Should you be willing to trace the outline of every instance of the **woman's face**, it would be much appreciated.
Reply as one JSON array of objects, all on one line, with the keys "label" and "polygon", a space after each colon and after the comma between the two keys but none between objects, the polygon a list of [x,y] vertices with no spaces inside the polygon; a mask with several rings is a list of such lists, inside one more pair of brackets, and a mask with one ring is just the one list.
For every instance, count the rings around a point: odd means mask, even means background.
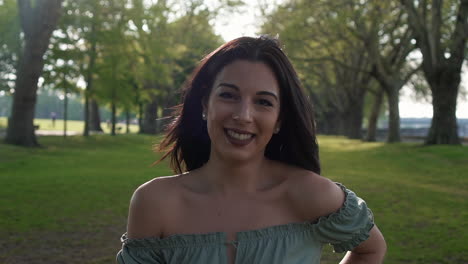
[{"label": "woman's face", "polygon": [[208,134],[211,140],[211,152],[210,156],[215,155],[223,159],[242,161],[258,157],[263,157],[265,148],[272,136],[279,129],[280,97],[279,86],[274,74],[266,64],[259,62],[252,62],[244,60],[237,60],[223,68],[216,77],[207,102],[204,106],[204,112],[206,113]]}]

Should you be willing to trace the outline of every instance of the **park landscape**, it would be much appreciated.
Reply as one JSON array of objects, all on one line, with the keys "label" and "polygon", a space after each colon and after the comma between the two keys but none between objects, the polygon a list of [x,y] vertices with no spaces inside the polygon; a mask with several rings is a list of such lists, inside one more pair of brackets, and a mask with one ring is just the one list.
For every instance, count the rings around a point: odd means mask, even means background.
[{"label": "park landscape", "polygon": [[[142,183],[155,177],[173,174],[166,163],[151,166],[161,155],[152,151],[152,145],[157,143],[161,137],[135,134],[113,136],[96,134],[87,138],[80,136],[63,137],[45,136],[40,137],[43,148],[30,149],[4,144],[0,144],[0,178],[2,185],[0,204],[0,263],[113,263],[116,254],[120,247],[119,237],[125,230],[128,205],[133,190]],[[416,143],[386,144],[382,142],[371,143],[334,136],[319,136],[323,175],[335,181],[344,183],[365,199],[373,210],[374,216],[388,243],[388,251],[385,263],[467,263],[466,211],[467,189],[468,151],[467,147],[439,146],[424,147]],[[338,263],[340,254],[332,253],[332,247],[325,247],[322,263]]]},{"label": "park landscape", "polygon": [[[0,0],[0,263],[115,263],[115,255],[121,246],[120,237],[125,231],[129,200],[136,187],[153,178],[173,174],[166,162],[152,165],[163,155],[152,150],[163,137],[164,125],[173,118],[171,108],[180,102],[180,89],[200,59],[226,40],[215,28],[228,16],[250,12],[248,1],[226,1],[54,0],[46,1]],[[285,50],[297,70],[306,91],[315,108],[323,176],[344,184],[367,201],[387,242],[388,248],[385,264],[468,263],[467,203],[468,197],[468,151],[466,135],[458,132],[462,120],[456,116],[457,103],[466,100],[466,88],[461,83],[466,56],[468,4],[466,0],[427,1],[393,0],[285,1],[258,1],[255,16],[259,18],[258,33],[279,34]],[[403,136],[398,102],[403,86],[414,92],[416,99],[431,102],[434,111],[426,135],[409,140]],[[337,263],[342,256],[326,246],[323,253],[322,264]],[[384,138],[377,138],[378,123],[386,123]]]}]

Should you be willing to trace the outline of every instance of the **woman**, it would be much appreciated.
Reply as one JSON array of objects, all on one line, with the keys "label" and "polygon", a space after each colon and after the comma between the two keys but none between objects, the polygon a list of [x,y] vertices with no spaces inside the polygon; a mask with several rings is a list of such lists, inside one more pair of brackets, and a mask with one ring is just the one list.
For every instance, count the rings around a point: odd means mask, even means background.
[{"label": "woman", "polygon": [[172,167],[179,175],[154,179],[142,185],[135,191],[130,204],[127,232],[122,238],[123,246],[117,257],[119,263],[131,264],[136,263],[286,263],[290,264],[319,263],[322,245],[330,242],[337,252],[348,251],[341,263],[381,263],[386,250],[383,236],[373,222],[372,215],[365,202],[343,186],[321,177],[312,108],[303,92],[296,73],[276,40],[266,37],[255,38],[243,37],[226,43],[204,58],[188,83],[175,120],[168,128],[168,134],[161,144],[161,149],[169,149],[163,159],[170,156]]}]

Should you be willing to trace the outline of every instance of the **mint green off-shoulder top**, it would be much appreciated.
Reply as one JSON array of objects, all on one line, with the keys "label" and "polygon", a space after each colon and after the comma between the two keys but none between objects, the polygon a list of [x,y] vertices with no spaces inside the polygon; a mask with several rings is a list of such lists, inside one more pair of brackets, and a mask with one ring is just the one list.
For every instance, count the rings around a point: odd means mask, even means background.
[{"label": "mint green off-shoulder top", "polygon": [[256,230],[237,232],[237,241],[227,241],[225,233],[220,232],[201,234],[178,234],[163,238],[152,238],[136,239],[128,238],[125,233],[121,238],[122,248],[117,255],[117,261],[121,264],[140,264],[144,263],[167,264],[228,264],[227,246],[232,245],[236,247],[235,263],[278,264],[320,264],[321,251],[324,244],[332,244],[336,253],[351,250],[369,237],[369,233],[374,224],[372,214],[366,203],[353,192],[338,184],[345,193],[346,197],[342,207],[336,212],[312,222],[294,223],[263,228]]}]

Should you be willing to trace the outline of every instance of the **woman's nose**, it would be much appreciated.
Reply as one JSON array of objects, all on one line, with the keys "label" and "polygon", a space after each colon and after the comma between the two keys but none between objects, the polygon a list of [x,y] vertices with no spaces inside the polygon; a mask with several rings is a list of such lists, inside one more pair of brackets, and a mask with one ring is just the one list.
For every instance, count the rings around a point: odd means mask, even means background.
[{"label": "woman's nose", "polygon": [[251,122],[252,120],[252,106],[247,102],[242,102],[238,104],[238,106],[234,112],[232,117],[235,121],[236,120],[244,122]]}]

